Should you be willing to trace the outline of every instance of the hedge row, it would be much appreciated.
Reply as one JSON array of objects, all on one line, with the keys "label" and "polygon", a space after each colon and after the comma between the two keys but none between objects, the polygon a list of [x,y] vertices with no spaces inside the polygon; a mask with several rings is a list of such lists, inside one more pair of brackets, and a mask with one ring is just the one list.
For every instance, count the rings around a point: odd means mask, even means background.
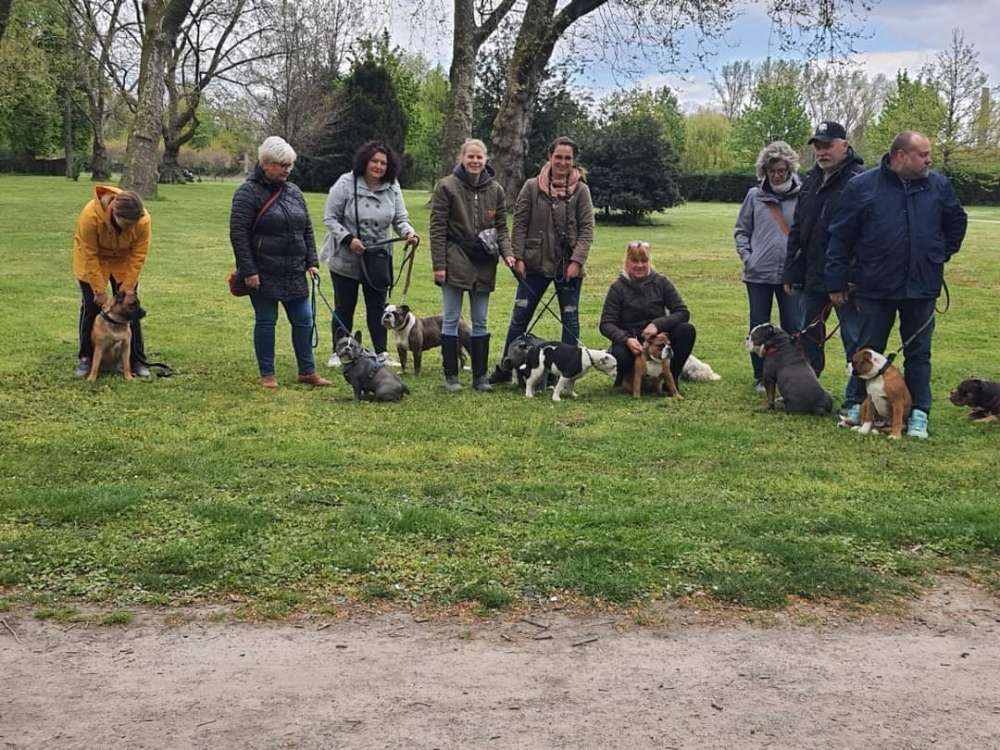
[{"label": "hedge row", "polygon": [[[719,173],[717,174],[685,174],[680,176],[680,192],[687,202],[742,202],[749,188],[756,183],[752,175],[744,173]],[[1000,174],[961,172],[955,171],[948,174],[962,205],[1000,205]]]}]

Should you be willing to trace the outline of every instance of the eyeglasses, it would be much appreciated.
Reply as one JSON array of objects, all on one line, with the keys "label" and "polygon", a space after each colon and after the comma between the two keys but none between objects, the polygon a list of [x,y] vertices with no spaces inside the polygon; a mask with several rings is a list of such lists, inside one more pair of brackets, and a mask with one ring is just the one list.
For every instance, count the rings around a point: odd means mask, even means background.
[{"label": "eyeglasses", "polygon": [[650,247],[650,243],[643,241],[632,241],[628,243],[627,248],[629,250],[639,249],[643,249],[648,250]]}]

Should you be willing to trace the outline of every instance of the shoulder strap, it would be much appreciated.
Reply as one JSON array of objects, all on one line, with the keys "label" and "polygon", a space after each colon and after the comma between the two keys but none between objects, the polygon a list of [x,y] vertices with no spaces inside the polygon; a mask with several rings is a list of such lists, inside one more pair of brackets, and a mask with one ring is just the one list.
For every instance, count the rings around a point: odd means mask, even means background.
[{"label": "shoulder strap", "polygon": [[261,219],[281,195],[284,189],[284,184],[262,205],[256,216],[252,228],[254,230]]},{"label": "shoulder strap", "polygon": [[767,205],[773,217],[776,224],[783,235],[788,236],[790,232],[790,229],[785,219],[779,204],[769,203]]},{"label": "shoulder strap", "polygon": [[355,228],[357,238],[363,242],[360,236],[360,224],[358,208],[358,198],[357,177],[355,174],[353,178],[354,198]]}]

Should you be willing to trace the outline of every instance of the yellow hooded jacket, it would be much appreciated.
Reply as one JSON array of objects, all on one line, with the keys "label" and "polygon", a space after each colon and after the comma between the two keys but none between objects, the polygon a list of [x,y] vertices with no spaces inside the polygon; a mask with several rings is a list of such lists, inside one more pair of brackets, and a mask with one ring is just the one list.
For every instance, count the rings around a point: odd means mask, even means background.
[{"label": "yellow hooded jacket", "polygon": [[134,290],[147,255],[151,233],[151,223],[149,213],[144,210],[143,215],[129,231],[120,234],[112,225],[110,209],[105,208],[101,198],[109,194],[117,195],[123,191],[118,188],[100,185],[95,188],[95,197],[86,204],[79,217],[74,238],[73,267],[74,275],[78,280],[89,284],[95,294],[104,292],[112,274],[124,290]]}]

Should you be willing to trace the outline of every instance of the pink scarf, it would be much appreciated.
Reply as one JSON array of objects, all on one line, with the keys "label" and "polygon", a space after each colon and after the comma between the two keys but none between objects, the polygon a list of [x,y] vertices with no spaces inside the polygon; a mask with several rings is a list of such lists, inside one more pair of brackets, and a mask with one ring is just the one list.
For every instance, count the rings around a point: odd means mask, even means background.
[{"label": "pink scarf", "polygon": [[551,166],[547,161],[540,171],[538,178],[538,185],[540,190],[555,199],[567,199],[574,194],[580,181],[582,176],[580,171],[577,167],[572,168],[567,181],[556,184],[551,183]]}]

